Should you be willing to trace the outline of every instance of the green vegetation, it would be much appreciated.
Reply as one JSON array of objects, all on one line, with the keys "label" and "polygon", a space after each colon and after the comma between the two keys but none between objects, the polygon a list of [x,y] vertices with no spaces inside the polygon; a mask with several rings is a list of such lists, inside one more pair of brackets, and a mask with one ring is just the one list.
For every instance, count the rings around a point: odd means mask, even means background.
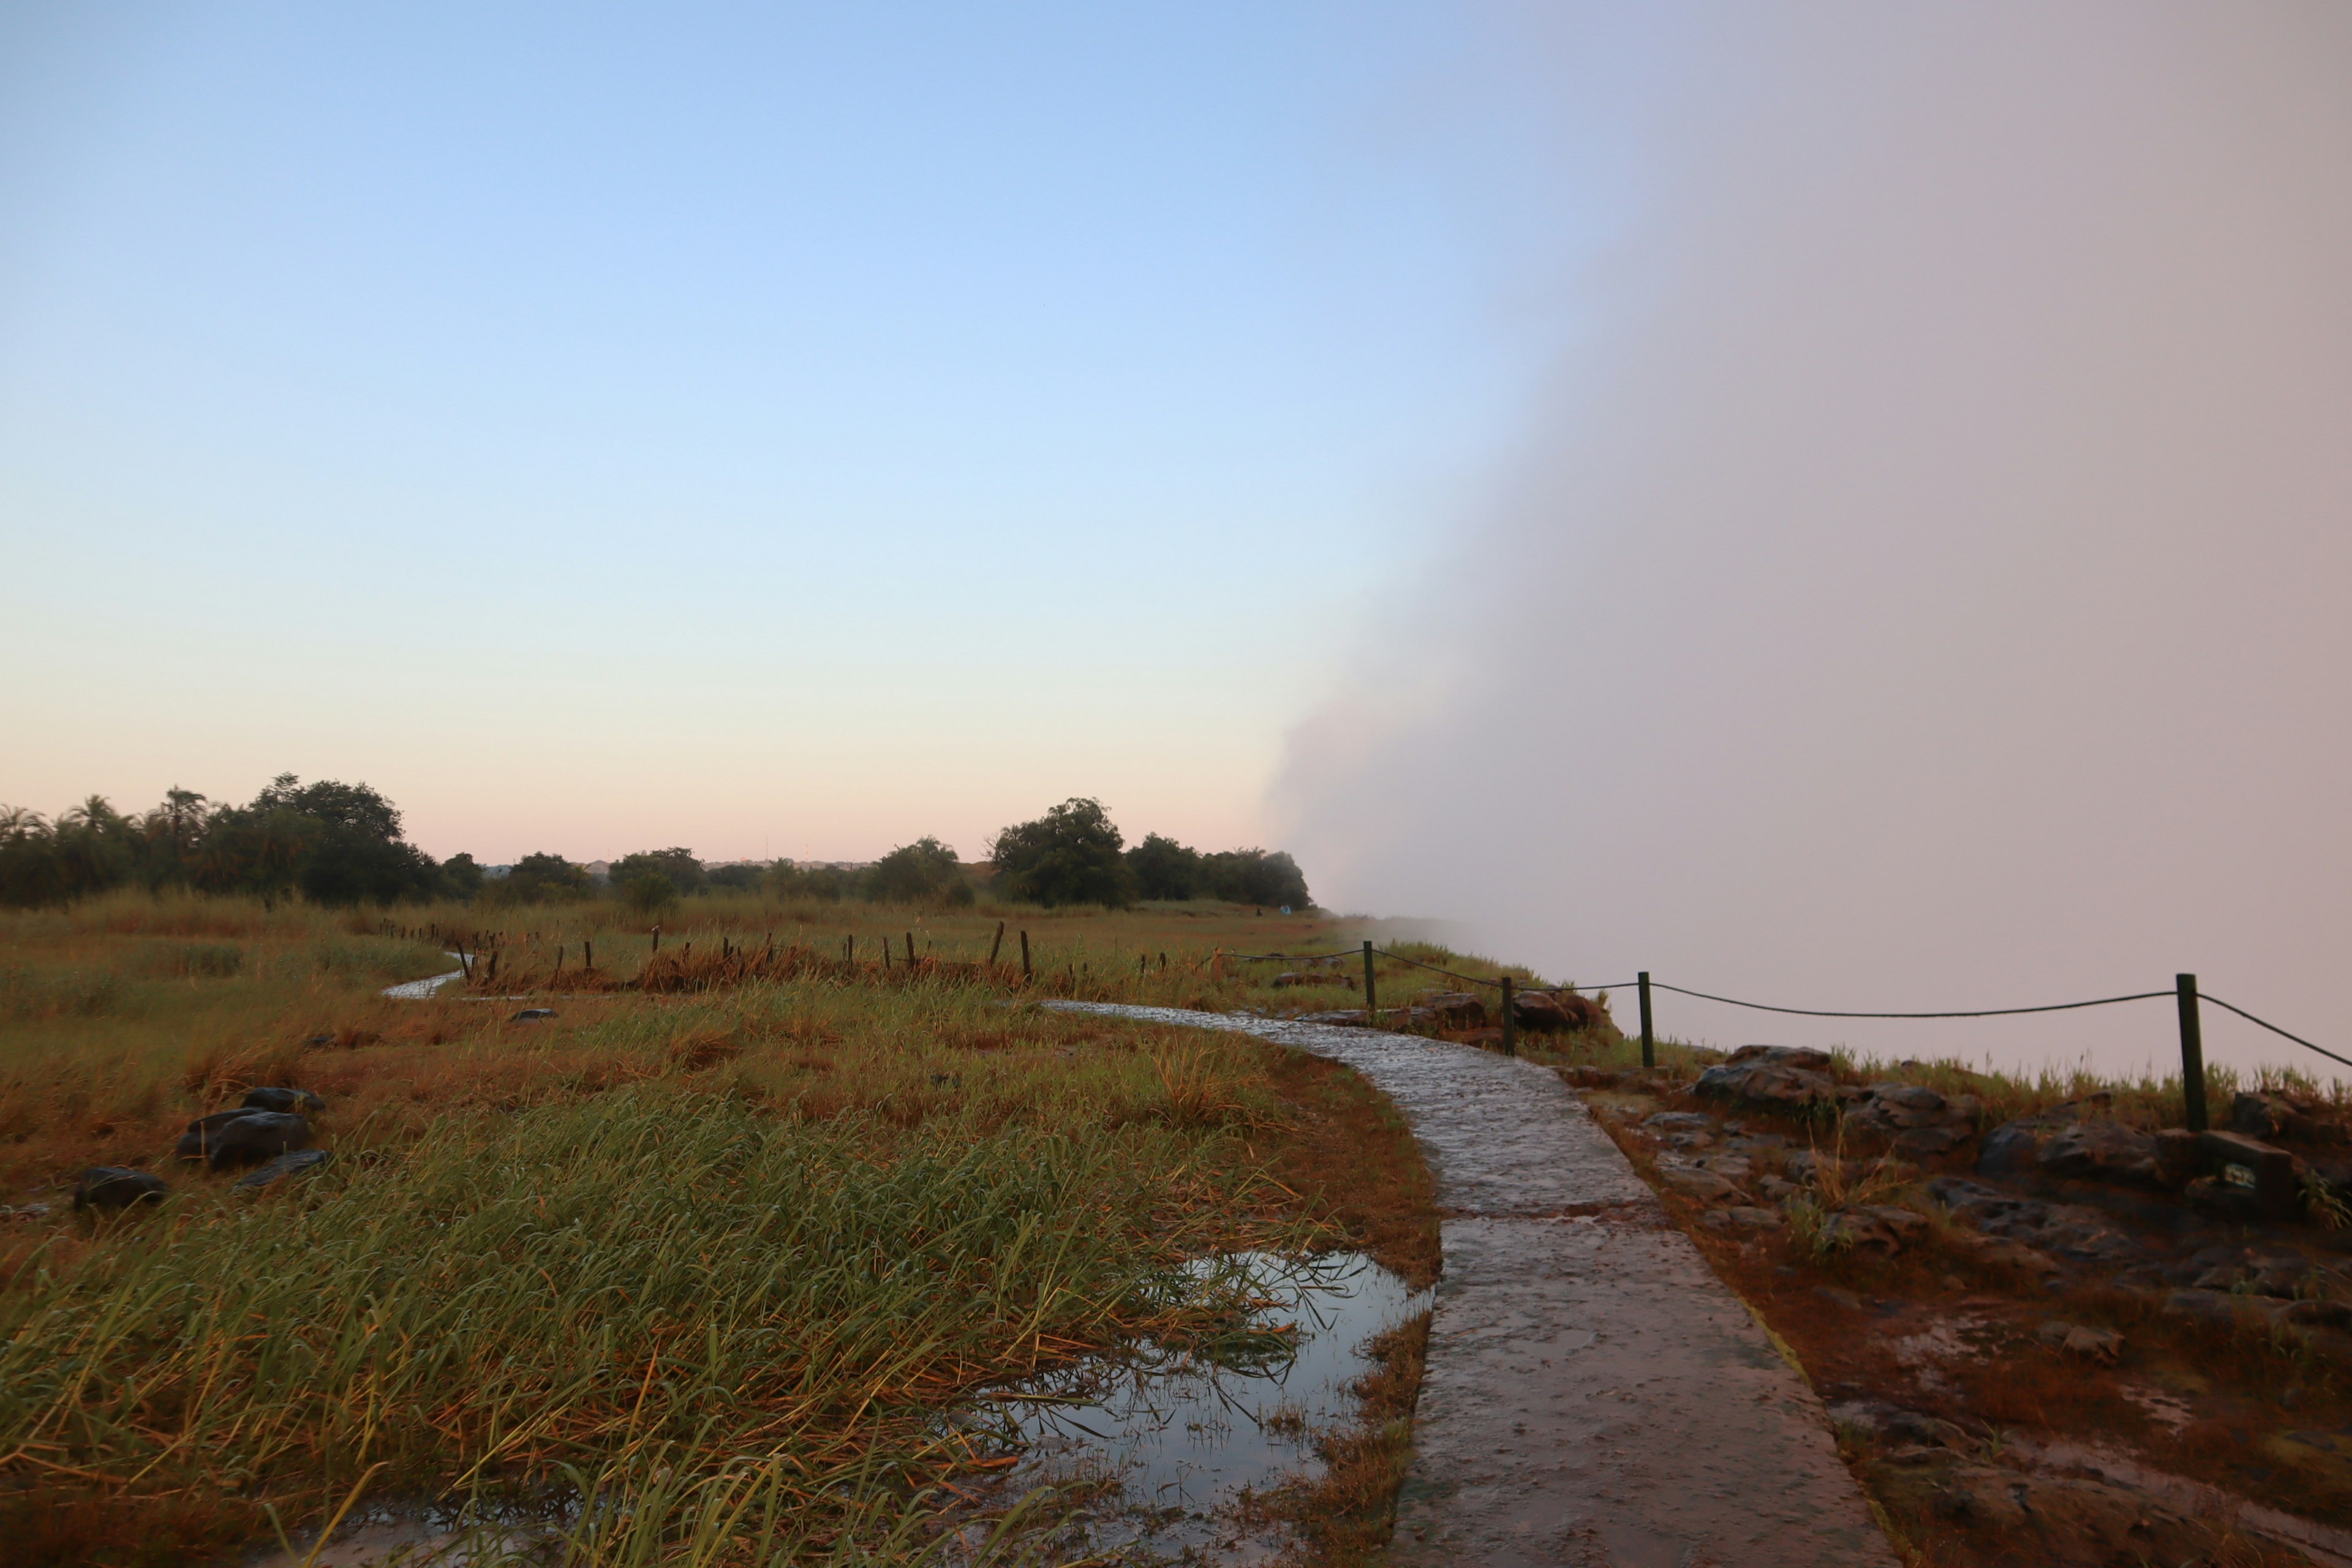
[{"label": "green vegetation", "polygon": [[[0,1228],[0,1515],[14,1561],[63,1564],[231,1561],[272,1529],[312,1530],[363,1482],[365,1499],[608,1500],[571,1521],[585,1563],[911,1561],[983,1500],[1002,1455],[940,1417],[983,1390],[1136,1339],[1210,1343],[1235,1317],[1237,1280],[1181,1274],[1182,1261],[1233,1249],[1396,1245],[1404,1268],[1433,1265],[1434,1226],[1404,1133],[1286,1054],[1250,1040],[1044,1011],[1025,999],[1070,993],[1228,1007],[1318,1000],[1219,951],[1344,946],[1355,930],[1219,906],[1021,911],[1034,975],[1020,978],[1016,929],[988,972],[997,911],[791,903],[718,889],[677,901],[660,949],[695,963],[776,942],[858,953],[835,973],[715,984],[682,993],[569,989],[591,941],[599,971],[632,979],[653,959],[652,937],[617,900],[335,910],[303,901],[124,891],[0,919],[0,1170],[9,1203],[52,1208]],[[184,1122],[261,1084],[293,1082],[326,1096],[324,1173],[256,1198],[166,1156]],[[435,930],[493,946],[518,984],[551,979],[556,949],[569,950],[551,1022],[517,1022],[514,1004],[464,994],[394,1002],[383,985],[447,969]],[[68,1214],[58,1184],[93,1163],[151,1167],[174,1186],[163,1208],[103,1223]],[[878,963],[884,933],[915,936],[919,962]],[[1379,1469],[1347,1507],[1378,1512]]]}]

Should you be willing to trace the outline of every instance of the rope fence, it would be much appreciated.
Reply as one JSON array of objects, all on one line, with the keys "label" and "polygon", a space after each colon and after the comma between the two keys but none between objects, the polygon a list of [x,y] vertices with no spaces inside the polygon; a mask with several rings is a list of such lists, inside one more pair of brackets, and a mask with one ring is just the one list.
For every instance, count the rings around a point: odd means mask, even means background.
[{"label": "rope fence", "polygon": [[[2179,973],[2173,988],[2077,1001],[2026,1006],[1915,1012],[1811,1009],[1764,1004],[1685,988],[1655,980],[1643,971],[1632,982],[1567,986],[1562,989],[1595,994],[1634,987],[1639,994],[1643,1066],[1655,1067],[1653,993],[1662,991],[1712,1003],[1779,1015],[1810,1017],[1907,1021],[1999,1017],[2057,1013],[2171,997],[2177,1005],[2189,1127],[2200,1132],[2208,1128],[2200,1004],[2209,1003],[2338,1064],[2352,1068],[2352,1059],[2312,1042],[2223,999],[2199,991],[2195,974]],[[1384,959],[1471,984],[1500,989],[1502,1003],[1502,1046],[1505,1055],[1516,1055],[1515,995],[1528,988],[1508,973],[1495,979],[1471,975],[1381,949],[1367,940],[1360,946],[1367,1018],[1378,1022],[1375,960]],[[1221,956],[1246,962],[1323,962],[1356,954],[1342,952],[1307,955],[1224,953]]]}]

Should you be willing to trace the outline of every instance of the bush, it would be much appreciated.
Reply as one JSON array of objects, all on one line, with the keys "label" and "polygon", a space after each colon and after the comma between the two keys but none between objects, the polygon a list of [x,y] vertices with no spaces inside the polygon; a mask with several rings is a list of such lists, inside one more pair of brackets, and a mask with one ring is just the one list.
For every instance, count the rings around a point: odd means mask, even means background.
[{"label": "bush", "polygon": [[642,870],[624,879],[615,879],[622,900],[632,910],[641,914],[656,914],[673,908],[678,900],[677,890],[671,881],[656,873]]},{"label": "bush", "polygon": [[966,905],[973,902],[973,893],[954,851],[934,837],[927,836],[912,844],[892,849],[865,875],[866,896],[880,901]]},{"label": "bush", "polygon": [[839,869],[827,866],[798,867],[788,861],[779,861],[768,868],[764,879],[768,893],[780,900],[803,899],[831,902],[838,902],[847,890],[848,879]]},{"label": "bush", "polygon": [[1098,801],[1080,797],[1051,808],[1044,817],[1004,828],[991,844],[991,856],[999,869],[998,888],[1008,897],[1050,906],[1089,902],[1117,909],[1134,901],[1135,876],[1121,855],[1123,838]]}]

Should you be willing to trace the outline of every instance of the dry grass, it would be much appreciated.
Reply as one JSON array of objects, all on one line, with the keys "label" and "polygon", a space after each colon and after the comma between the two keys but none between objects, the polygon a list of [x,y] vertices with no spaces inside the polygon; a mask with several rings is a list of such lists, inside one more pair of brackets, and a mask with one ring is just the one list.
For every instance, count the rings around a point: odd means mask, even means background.
[{"label": "dry grass", "polygon": [[[446,968],[434,930],[280,905],[123,896],[0,921],[0,1177],[22,1204],[90,1163],[157,1167],[178,1189],[164,1210],[103,1226],[62,1216],[0,1228],[0,1529],[24,1563],[191,1562],[329,1512],[365,1477],[369,1495],[505,1495],[549,1484],[621,1503],[582,1515],[581,1563],[805,1561],[853,1548],[907,1562],[926,1552],[921,1495],[985,1458],[943,1435],[935,1415],[966,1392],[1149,1332],[1171,1341],[1232,1310],[1174,1288],[1181,1258],[1244,1247],[1363,1244],[1421,1278],[1435,1262],[1425,1171],[1361,1084],[1254,1041],[1045,1012],[1028,1002],[1046,991],[1223,1005],[1290,1000],[1215,951],[1341,944],[1330,924],[1223,910],[1030,917],[1034,979],[982,965],[994,917],[890,920],[917,937],[919,963],[837,964],[818,945],[816,911],[695,900],[663,935],[669,984],[555,991],[553,1021],[517,1022],[515,1004],[465,995],[390,1002],[382,986]],[[331,1101],[320,1126],[338,1162],[299,1190],[238,1200],[221,1179],[164,1168],[181,1122],[268,1082],[301,1083]],[[522,980],[582,932],[514,926],[499,951]],[[758,971],[770,928],[809,961]]]}]

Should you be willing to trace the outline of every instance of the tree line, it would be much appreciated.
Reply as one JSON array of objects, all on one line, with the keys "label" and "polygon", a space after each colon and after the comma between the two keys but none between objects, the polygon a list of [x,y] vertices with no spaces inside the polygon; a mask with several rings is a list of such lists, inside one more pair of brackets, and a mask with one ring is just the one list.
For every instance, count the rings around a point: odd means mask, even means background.
[{"label": "tree line", "polygon": [[463,900],[495,905],[532,904],[612,896],[648,912],[709,892],[757,893],[783,900],[851,900],[957,907],[975,902],[982,878],[992,899],[1052,906],[1205,899],[1301,910],[1312,904],[1303,874],[1290,855],[1251,848],[1205,854],[1153,833],[1130,849],[1098,800],[1076,797],[992,837],[984,864],[969,866],[936,837],[926,836],[859,869],[788,862],[707,866],[684,847],[637,852],[614,862],[601,885],[586,866],[546,851],[525,856],[502,877],[492,877],[467,853],[439,862],[405,841],[400,811],[367,784],[303,783],[288,773],[240,806],[175,786],[149,812],[124,815],[97,795],[52,819],[22,808],[0,807],[0,904],[26,907],[58,904],[121,888],[299,898],[325,905]]}]

